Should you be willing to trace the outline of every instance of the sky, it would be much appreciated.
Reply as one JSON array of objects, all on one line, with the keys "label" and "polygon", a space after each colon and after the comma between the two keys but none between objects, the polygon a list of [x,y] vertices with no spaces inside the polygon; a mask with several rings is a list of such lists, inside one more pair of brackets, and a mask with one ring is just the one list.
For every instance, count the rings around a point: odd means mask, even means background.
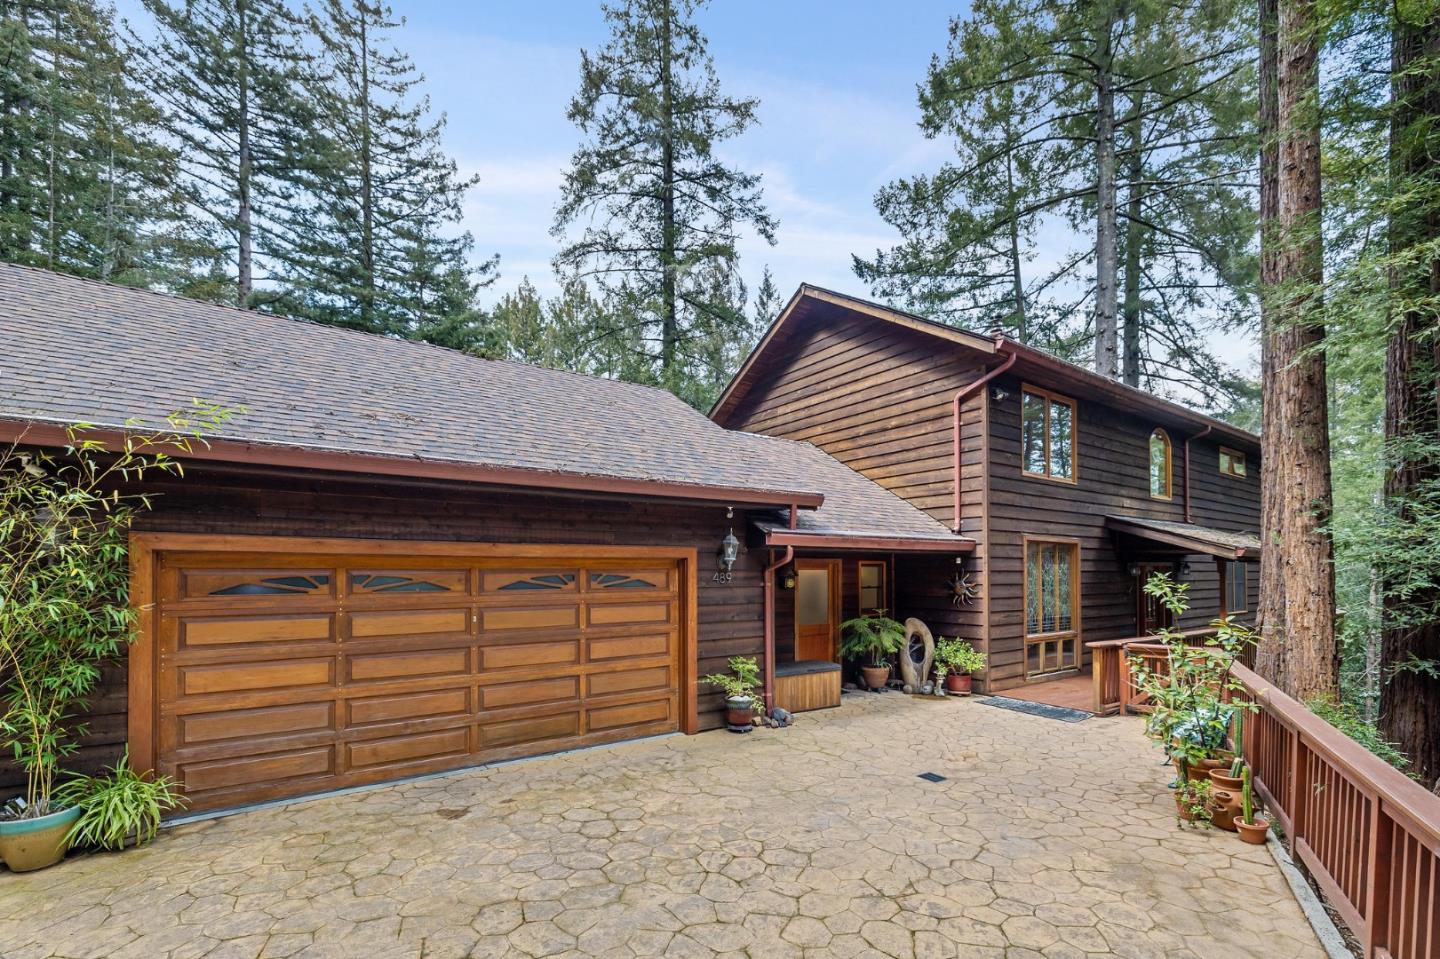
[{"label": "sky", "polygon": [[[741,240],[742,272],[753,291],[767,265],[785,298],[803,281],[860,295],[869,293],[851,270],[851,254],[870,255],[900,239],[873,209],[875,191],[898,176],[934,171],[949,153],[948,143],[926,139],[917,128],[916,88],[932,56],[944,50],[952,17],[966,13],[965,3],[930,0],[715,0],[698,14],[723,89],[729,96],[759,98],[759,124],[717,148],[724,161],[762,175],[765,201],[780,224],[775,247],[750,234]],[[580,135],[564,114],[579,81],[579,50],[602,47],[609,35],[597,0],[390,0],[395,14],[407,21],[395,40],[425,75],[424,90],[448,122],[443,141],[464,173],[481,176],[465,205],[465,226],[475,236],[477,258],[500,255],[500,278],[483,296],[487,305],[529,277],[544,295],[557,292],[550,263],[560,244],[549,232],[563,174]],[[1249,336],[1212,344],[1229,362],[1251,366],[1255,345]],[[1073,236],[1040,237],[1040,254],[1069,247]],[[142,20],[138,0],[119,0],[121,15]]]}]

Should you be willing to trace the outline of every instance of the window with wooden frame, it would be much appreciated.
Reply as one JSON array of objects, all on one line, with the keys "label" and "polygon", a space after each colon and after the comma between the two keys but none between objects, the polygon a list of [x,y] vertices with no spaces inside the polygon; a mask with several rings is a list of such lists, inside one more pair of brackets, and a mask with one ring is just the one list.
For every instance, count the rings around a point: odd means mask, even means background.
[{"label": "window with wooden frame", "polygon": [[1172,445],[1167,433],[1162,429],[1156,428],[1149,437],[1149,456],[1150,494],[1152,498],[1168,500],[1172,498]]},{"label": "window with wooden frame", "polygon": [[1076,482],[1076,405],[1074,400],[1026,384],[1021,391],[1021,414],[1022,470],[1025,475],[1072,483]]},{"label": "window with wooden frame", "polygon": [[1024,539],[1025,651],[1026,674],[1030,676],[1078,668],[1080,660],[1080,575],[1079,546],[1078,542],[1034,539]]},{"label": "window with wooden frame", "polygon": [[887,608],[886,573],[886,564],[882,561],[859,561],[858,566],[858,608],[861,614],[868,614]]},{"label": "window with wooden frame", "polygon": [[1224,593],[1222,605],[1222,611],[1224,615],[1242,614],[1248,612],[1248,564],[1240,561],[1230,561],[1225,563],[1224,578]]},{"label": "window with wooden frame", "polygon": [[1247,474],[1246,453],[1222,446],[1219,449],[1219,472],[1223,475],[1239,478],[1244,478]]}]

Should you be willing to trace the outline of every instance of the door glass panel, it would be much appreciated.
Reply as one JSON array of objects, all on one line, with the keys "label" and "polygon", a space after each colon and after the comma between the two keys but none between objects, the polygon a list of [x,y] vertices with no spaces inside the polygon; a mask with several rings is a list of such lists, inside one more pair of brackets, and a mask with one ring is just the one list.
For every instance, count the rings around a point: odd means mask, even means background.
[{"label": "door glass panel", "polygon": [[824,625],[829,624],[830,616],[829,575],[826,569],[802,569],[798,571],[797,596],[797,620],[801,626]]}]

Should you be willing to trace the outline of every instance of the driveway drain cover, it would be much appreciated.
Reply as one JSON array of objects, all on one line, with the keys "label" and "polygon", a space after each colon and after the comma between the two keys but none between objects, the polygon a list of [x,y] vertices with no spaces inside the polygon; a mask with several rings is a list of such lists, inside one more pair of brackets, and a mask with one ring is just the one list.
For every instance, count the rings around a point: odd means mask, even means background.
[{"label": "driveway drain cover", "polygon": [[1081,722],[1092,718],[1092,714],[1088,712],[999,696],[990,696],[980,700],[983,704],[1040,717],[1075,723]]},{"label": "driveway drain cover", "polygon": [[937,783],[946,781],[946,777],[933,772],[926,772],[918,775],[918,778],[933,783]]}]

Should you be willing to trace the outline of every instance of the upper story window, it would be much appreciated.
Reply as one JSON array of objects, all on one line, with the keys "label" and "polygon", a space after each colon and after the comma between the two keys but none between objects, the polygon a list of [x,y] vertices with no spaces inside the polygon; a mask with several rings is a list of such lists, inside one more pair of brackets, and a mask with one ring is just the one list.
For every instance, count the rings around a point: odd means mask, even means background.
[{"label": "upper story window", "polygon": [[1219,452],[1219,470],[1221,474],[1234,477],[1245,477],[1247,473],[1246,454],[1221,445]]},{"label": "upper story window", "polygon": [[1075,435],[1076,405],[1073,400],[1030,386],[1023,386],[1021,395],[1022,417],[1022,467],[1024,474],[1071,483],[1076,481],[1076,448]]},{"label": "upper story window", "polygon": [[1158,428],[1151,433],[1149,440],[1149,458],[1150,492],[1152,498],[1167,499],[1172,498],[1172,444],[1166,432]]}]

